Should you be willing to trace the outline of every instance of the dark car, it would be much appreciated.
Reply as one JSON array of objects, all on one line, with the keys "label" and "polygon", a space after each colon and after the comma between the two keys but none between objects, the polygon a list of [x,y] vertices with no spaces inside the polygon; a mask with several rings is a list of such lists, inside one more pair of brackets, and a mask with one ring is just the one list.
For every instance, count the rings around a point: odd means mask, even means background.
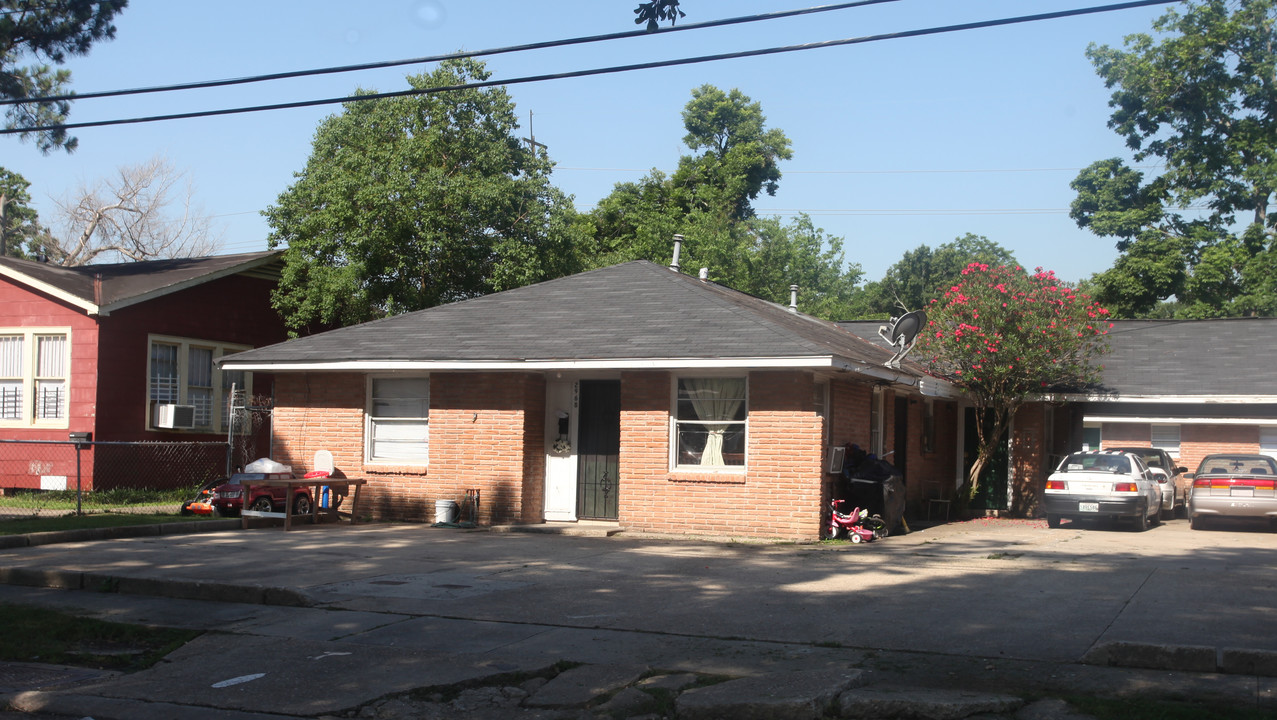
[{"label": "dark car", "polygon": [[1189,504],[1189,518],[1192,529],[1202,529],[1207,519],[1226,518],[1267,518],[1271,527],[1277,527],[1277,461],[1267,455],[1228,453],[1205,456],[1193,476],[1193,489]]},{"label": "dark car", "polygon": [[1157,477],[1163,496],[1162,519],[1171,519],[1182,509],[1186,512],[1188,501],[1192,486],[1191,481],[1187,476],[1188,468],[1178,465],[1176,461],[1166,450],[1152,447],[1131,446],[1105,447],[1106,450],[1136,454]]},{"label": "dark car", "polygon": [[291,473],[285,472],[267,473],[235,473],[223,484],[214,489],[210,503],[215,514],[226,516],[238,515],[244,508],[260,512],[284,512],[290,502],[293,515],[306,515],[311,513],[313,500],[309,488],[301,487],[295,489],[292,498],[287,498],[288,488],[254,484],[264,481],[293,479]]}]

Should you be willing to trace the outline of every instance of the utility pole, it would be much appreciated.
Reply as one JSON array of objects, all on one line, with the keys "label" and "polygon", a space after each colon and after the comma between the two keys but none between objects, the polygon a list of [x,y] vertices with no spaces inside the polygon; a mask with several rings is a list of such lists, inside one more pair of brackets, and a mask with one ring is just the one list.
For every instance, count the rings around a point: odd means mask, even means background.
[{"label": "utility pole", "polygon": [[536,142],[532,124],[533,115],[532,111],[529,111],[529,133],[530,137],[522,139],[526,142],[528,142],[532,150],[536,153],[537,149],[548,150],[548,147],[544,144]]}]

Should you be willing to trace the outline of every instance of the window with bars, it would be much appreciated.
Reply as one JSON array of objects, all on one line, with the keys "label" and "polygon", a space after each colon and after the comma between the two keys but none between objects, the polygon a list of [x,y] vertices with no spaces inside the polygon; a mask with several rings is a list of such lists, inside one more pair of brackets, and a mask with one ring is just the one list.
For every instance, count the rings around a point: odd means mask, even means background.
[{"label": "window with bars", "polygon": [[1181,429],[1179,425],[1151,425],[1151,443],[1152,447],[1167,451],[1173,457],[1180,456]]},{"label": "window with bars", "polygon": [[8,426],[64,424],[68,421],[69,333],[65,331],[26,329],[0,331],[0,422]]},{"label": "window with bars", "polygon": [[249,349],[245,346],[190,339],[153,336],[150,340],[148,383],[149,427],[156,427],[159,404],[174,404],[194,406],[194,428],[205,431],[223,431],[227,429],[229,398],[232,385],[243,390],[251,381],[251,373],[240,371],[219,371],[214,364],[218,357]]}]

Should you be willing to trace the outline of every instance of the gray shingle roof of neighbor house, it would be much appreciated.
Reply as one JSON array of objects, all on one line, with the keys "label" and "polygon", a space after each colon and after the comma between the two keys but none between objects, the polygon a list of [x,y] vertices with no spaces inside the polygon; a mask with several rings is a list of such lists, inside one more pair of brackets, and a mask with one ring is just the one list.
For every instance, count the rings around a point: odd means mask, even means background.
[{"label": "gray shingle roof of neighbor house", "polygon": [[[1110,394],[1106,400],[1217,397],[1273,402],[1277,393],[1277,318],[1237,318],[1202,320],[1115,320],[1108,336],[1111,353],[1100,359],[1103,366],[1102,386]],[[842,328],[883,345],[877,335],[878,321],[839,322]]]},{"label": "gray shingle roof of neighbor house", "polygon": [[832,323],[794,312],[782,306],[645,261],[635,261],[520,288],[326,332],[225,357],[224,367],[273,370],[430,368],[673,367],[826,367],[867,373],[883,380],[917,384],[919,372],[883,368],[891,352],[867,343]]},{"label": "gray shingle roof of neighbor house", "polygon": [[278,278],[278,266],[282,250],[228,255],[63,267],[58,265],[0,256],[0,275],[75,305],[91,315],[102,314],[225,276],[256,271],[266,277]]},{"label": "gray shingle roof of neighbor house", "polygon": [[1277,318],[1238,318],[1203,320],[1117,320],[1109,333],[1111,354],[1103,358],[1104,370],[1102,385],[1122,397],[1181,397],[1226,396],[1241,398],[1277,398]]}]

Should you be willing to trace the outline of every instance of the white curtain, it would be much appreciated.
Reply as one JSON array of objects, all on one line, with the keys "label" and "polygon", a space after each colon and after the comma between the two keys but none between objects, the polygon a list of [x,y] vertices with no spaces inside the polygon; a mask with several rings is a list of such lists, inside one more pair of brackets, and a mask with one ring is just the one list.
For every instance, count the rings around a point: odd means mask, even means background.
[{"label": "white curtain", "polygon": [[745,378],[685,378],[683,384],[694,411],[707,431],[706,443],[699,463],[704,466],[725,466],[723,454],[724,435],[730,421],[734,419],[744,403],[746,384]]}]

